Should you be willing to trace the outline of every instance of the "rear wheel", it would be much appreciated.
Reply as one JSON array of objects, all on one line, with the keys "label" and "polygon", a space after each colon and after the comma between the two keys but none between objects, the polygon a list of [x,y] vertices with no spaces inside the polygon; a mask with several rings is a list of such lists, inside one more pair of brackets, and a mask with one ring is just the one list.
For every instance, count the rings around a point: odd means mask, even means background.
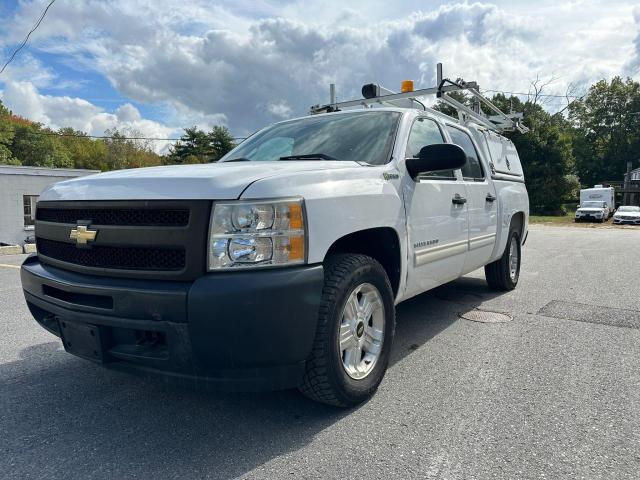
[{"label": "rear wheel", "polygon": [[517,231],[512,229],[509,234],[505,250],[501,258],[485,266],[485,277],[490,287],[497,290],[513,290],[517,285],[519,277],[521,258],[521,249],[520,236]]},{"label": "rear wheel", "polygon": [[371,257],[355,254],[340,254],[329,258],[325,264],[325,279],[316,335],[312,353],[307,362],[304,378],[300,391],[311,399],[328,404],[345,407],[361,403],[374,394],[386,371],[395,329],[395,313],[392,290],[384,268]]}]

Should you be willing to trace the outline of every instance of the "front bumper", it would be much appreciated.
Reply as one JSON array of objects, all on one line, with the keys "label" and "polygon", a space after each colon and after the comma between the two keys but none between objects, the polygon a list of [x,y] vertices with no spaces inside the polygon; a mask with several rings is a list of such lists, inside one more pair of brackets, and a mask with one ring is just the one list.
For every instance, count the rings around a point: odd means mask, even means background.
[{"label": "front bumper", "polygon": [[579,216],[575,216],[575,221],[602,221],[605,217],[602,215],[599,216],[587,214],[582,214]]},{"label": "front bumper", "polygon": [[616,224],[631,224],[640,225],[640,218],[631,218],[617,217],[619,218],[614,217],[613,219],[613,223]]},{"label": "front bumper", "polygon": [[192,282],[172,282],[156,280],[137,280],[90,276],[59,269],[42,263],[35,255],[28,258],[21,267],[21,278],[26,301],[35,319],[46,329],[58,336],[64,335],[66,324],[95,327],[100,338],[100,351],[95,360],[110,368],[148,375],[160,375],[173,382],[201,388],[233,390],[269,390],[295,387],[301,383],[305,361],[310,354],[314,338],[323,282],[323,267],[319,265],[290,268],[207,274]]}]

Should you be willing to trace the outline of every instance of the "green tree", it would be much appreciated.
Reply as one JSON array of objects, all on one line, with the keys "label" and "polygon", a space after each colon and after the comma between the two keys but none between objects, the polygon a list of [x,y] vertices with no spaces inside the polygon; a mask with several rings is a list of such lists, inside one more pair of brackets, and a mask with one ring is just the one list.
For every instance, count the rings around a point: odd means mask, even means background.
[{"label": "green tree", "polygon": [[186,128],[184,133],[179,140],[170,148],[170,152],[166,159],[166,163],[174,164],[193,163],[205,163],[217,161],[235,146],[234,141],[229,131],[226,127],[218,126],[213,127],[209,133],[195,127]]},{"label": "green tree", "polygon": [[235,147],[235,142],[229,131],[226,127],[214,126],[212,130],[208,134],[209,140],[213,151],[213,155],[210,161],[214,162],[218,160]]},{"label": "green tree", "polygon": [[[457,120],[458,116],[457,110],[442,100],[438,100],[433,108],[437,111],[441,112]],[[449,97],[468,107],[472,106],[470,97],[461,91],[453,91],[448,94]]]},{"label": "green tree", "polygon": [[20,161],[15,158],[11,150],[11,146],[13,142],[14,134],[14,127],[11,118],[11,113],[3,104],[0,99],[0,164],[19,165]]},{"label": "green tree", "polygon": [[54,132],[46,128],[42,128],[41,124],[35,123],[17,123],[14,128],[14,136],[11,148],[14,157],[20,161],[22,165],[55,168],[69,168],[73,167],[73,163],[68,153]]},{"label": "green tree", "polygon": [[181,137],[170,149],[169,155],[167,157],[167,163],[176,164],[180,164],[185,163],[185,159],[189,158],[189,163],[193,163],[193,157],[197,158],[199,163],[207,163],[214,156],[214,152],[211,146],[209,137],[205,131],[199,129],[195,126],[184,129],[184,133]]},{"label": "green tree", "polygon": [[61,136],[60,141],[68,153],[75,168],[101,170],[107,170],[107,147],[105,142],[101,140],[95,140],[88,137],[86,133],[66,127],[59,130],[58,132]]},{"label": "green tree", "polygon": [[497,94],[492,100],[501,110],[507,112],[511,109],[524,113],[523,123],[531,129],[528,133],[510,132],[506,134],[513,142],[517,149],[523,166],[532,213],[543,214],[557,214],[564,213],[563,204],[573,198],[579,185],[578,179],[575,175],[575,161],[573,153],[573,131],[570,124],[561,114],[551,115],[533,101],[522,102],[516,97],[507,98],[504,94]]},{"label": "green tree", "polygon": [[106,147],[106,169],[111,170],[152,166],[156,166],[161,164],[161,157],[152,150],[150,141],[146,140],[133,140],[130,138],[142,137],[142,133],[134,129],[120,131],[115,128],[105,131],[105,135],[110,137],[104,140]]},{"label": "green tree", "polygon": [[609,82],[602,80],[591,86],[586,96],[570,105],[569,112],[575,128],[574,148],[576,152],[576,170],[584,185],[591,185],[610,180],[622,180],[628,160],[637,163],[640,159],[640,83],[629,78],[624,80],[618,76]]}]

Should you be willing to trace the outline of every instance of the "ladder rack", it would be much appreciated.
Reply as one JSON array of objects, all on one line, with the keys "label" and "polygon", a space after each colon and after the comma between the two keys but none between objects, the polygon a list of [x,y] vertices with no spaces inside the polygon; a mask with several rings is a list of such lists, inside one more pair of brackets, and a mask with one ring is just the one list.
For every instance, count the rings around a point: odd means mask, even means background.
[{"label": "ladder rack", "polygon": [[[310,113],[315,114],[338,111],[346,108],[362,106],[366,108],[376,105],[398,106],[398,101],[406,100],[412,101],[424,96],[435,95],[439,99],[454,108],[457,112],[460,123],[474,122],[489,129],[499,132],[516,130],[524,134],[530,130],[519,122],[522,118],[522,113],[513,113],[507,114],[503,112],[487,98],[482,95],[476,82],[466,82],[460,78],[454,81],[442,77],[442,63],[437,63],[437,86],[418,90],[399,93],[394,93],[376,85],[378,95],[367,98],[337,102],[335,96],[335,85],[330,85],[330,103],[323,105],[315,105],[311,107]],[[476,102],[473,108],[464,105],[453,98],[449,94],[456,91],[468,91]],[[481,104],[494,114],[486,115],[481,108]]]}]

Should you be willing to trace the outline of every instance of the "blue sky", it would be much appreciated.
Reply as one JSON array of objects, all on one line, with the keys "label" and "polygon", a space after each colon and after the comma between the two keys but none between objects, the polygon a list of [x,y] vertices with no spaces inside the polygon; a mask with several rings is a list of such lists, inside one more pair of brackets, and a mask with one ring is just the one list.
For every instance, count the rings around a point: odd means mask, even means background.
[{"label": "blue sky", "polygon": [[[532,80],[551,81],[544,91],[549,94],[580,93],[593,81],[618,75],[640,78],[640,8],[633,1],[498,1],[476,2],[454,1],[297,1],[244,0],[212,2],[208,0],[57,0],[31,40],[0,78],[0,99],[16,113],[56,128],[69,126],[98,135],[108,128],[120,128],[156,137],[177,136],[183,127],[197,125],[205,128],[224,123],[239,137],[273,121],[304,114],[311,104],[326,101],[329,82],[336,82],[340,99],[358,95],[361,84],[374,81],[395,89],[403,79],[412,78],[418,87],[432,85],[436,61],[444,62],[446,75],[479,81],[481,88],[528,92]],[[0,58],[6,59],[38,18],[49,0],[3,0],[0,9]],[[562,109],[565,99],[547,99],[546,109]],[[158,150],[167,147],[163,142],[156,142]]]}]

